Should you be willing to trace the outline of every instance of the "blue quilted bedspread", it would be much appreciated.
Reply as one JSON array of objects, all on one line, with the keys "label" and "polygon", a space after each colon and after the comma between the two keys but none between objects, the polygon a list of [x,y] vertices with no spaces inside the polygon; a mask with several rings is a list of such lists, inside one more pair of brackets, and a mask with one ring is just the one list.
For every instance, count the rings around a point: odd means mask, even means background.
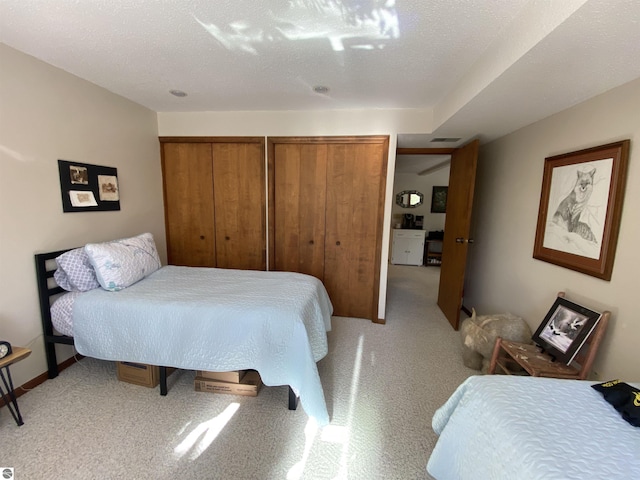
[{"label": "blue quilted bedspread", "polygon": [[541,480],[627,479],[640,478],[640,429],[626,422],[614,408],[604,400],[603,396],[589,385],[595,382],[542,378],[493,375],[489,376],[472,376],[463,383],[434,415],[432,423],[434,429],[440,436],[427,465],[428,472],[438,480],[468,479]]},{"label": "blue quilted bedspread", "polygon": [[265,386],[289,385],[299,397],[303,409],[321,425],[327,424],[329,420],[322,387],[316,364],[328,351],[326,332],[331,329],[332,306],[323,284],[317,278],[297,273],[252,271],[208,268],[165,266],[145,279],[121,291],[111,292],[99,288],[80,295],[73,308],[73,332],[76,349],[83,355],[106,360],[135,362],[194,370],[225,371],[241,369],[258,369]]}]

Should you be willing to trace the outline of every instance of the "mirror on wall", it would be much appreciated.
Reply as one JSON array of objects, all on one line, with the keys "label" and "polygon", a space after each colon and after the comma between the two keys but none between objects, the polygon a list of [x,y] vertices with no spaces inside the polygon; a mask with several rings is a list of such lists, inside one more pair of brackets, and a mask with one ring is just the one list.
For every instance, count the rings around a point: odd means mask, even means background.
[{"label": "mirror on wall", "polygon": [[404,208],[415,208],[423,203],[424,195],[416,190],[406,190],[401,192],[396,195],[396,204]]}]

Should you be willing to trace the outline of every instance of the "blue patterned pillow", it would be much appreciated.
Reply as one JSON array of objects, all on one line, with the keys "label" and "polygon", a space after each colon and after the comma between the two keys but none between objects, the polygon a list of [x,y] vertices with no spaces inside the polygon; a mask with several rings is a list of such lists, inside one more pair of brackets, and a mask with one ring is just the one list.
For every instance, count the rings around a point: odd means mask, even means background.
[{"label": "blue patterned pillow", "polygon": [[111,291],[121,290],[137,282],[159,269],[161,265],[153,237],[150,233],[145,233],[138,236],[119,240],[112,242],[86,245],[85,249],[95,270],[98,282],[102,288]]},{"label": "blue patterned pillow", "polygon": [[88,291],[100,287],[94,269],[84,248],[77,248],[64,253],[56,258],[58,267],[54,274],[54,278],[59,286],[68,291]]}]

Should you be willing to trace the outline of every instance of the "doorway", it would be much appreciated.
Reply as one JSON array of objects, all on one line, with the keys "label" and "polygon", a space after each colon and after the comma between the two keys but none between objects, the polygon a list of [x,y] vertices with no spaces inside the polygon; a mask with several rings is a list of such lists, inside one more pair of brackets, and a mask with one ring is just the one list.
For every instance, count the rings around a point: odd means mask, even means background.
[{"label": "doorway", "polygon": [[[439,193],[448,188],[450,169],[450,153],[421,153],[429,147],[427,135],[399,135],[396,156],[393,184],[393,204],[391,214],[391,226],[389,244],[389,271],[387,283],[389,296],[398,295],[394,290],[410,285],[419,284],[421,288],[412,288],[413,296],[420,295],[419,303],[427,302],[437,309],[437,302],[440,271],[440,262],[435,262],[436,256],[432,252],[442,251],[442,243],[446,214],[440,209],[432,207],[434,192]],[[411,195],[414,200],[418,199],[420,203],[403,201],[411,198],[406,195]],[[417,245],[422,245],[416,253]]]},{"label": "doorway", "polygon": [[[405,245],[399,241],[407,241],[404,237],[423,237],[425,245],[442,244],[441,256],[429,255],[429,249],[424,252],[422,266],[414,261],[416,268],[441,268],[442,274],[438,283],[438,305],[454,329],[458,329],[462,304],[464,278],[468,248],[471,243],[469,232],[479,143],[476,139],[464,145],[433,148],[429,143],[460,142],[461,139],[440,138],[431,140],[425,135],[399,135],[396,153],[396,166],[394,178],[394,192],[395,200],[392,212],[392,223],[390,244],[392,264],[402,262]],[[438,193],[445,191],[446,210],[439,205]],[[421,234],[407,233],[405,229],[422,230]],[[411,198],[422,201],[404,202]],[[444,267],[438,267],[441,258]]]}]

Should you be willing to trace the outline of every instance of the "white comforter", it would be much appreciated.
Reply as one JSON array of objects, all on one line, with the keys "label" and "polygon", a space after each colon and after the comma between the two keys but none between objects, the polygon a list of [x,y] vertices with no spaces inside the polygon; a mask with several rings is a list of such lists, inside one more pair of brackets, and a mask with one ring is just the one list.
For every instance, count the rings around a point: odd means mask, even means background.
[{"label": "white comforter", "polygon": [[73,333],[75,346],[80,354],[100,359],[136,362],[195,370],[224,371],[243,369],[258,369],[265,386],[289,385],[299,397],[303,409],[322,426],[330,422],[316,363],[328,353],[327,333],[331,328],[332,306],[324,286],[314,277],[297,273],[252,271],[206,268],[166,266],[136,284],[117,292],[109,292],[99,288],[83,294],[76,299],[73,311]]},{"label": "white comforter", "polygon": [[541,480],[625,479],[640,478],[640,428],[630,425],[591,385],[595,382],[528,377],[492,376],[472,376],[463,383],[433,417],[433,428],[440,436],[427,465],[428,472],[438,480],[468,479]]}]

